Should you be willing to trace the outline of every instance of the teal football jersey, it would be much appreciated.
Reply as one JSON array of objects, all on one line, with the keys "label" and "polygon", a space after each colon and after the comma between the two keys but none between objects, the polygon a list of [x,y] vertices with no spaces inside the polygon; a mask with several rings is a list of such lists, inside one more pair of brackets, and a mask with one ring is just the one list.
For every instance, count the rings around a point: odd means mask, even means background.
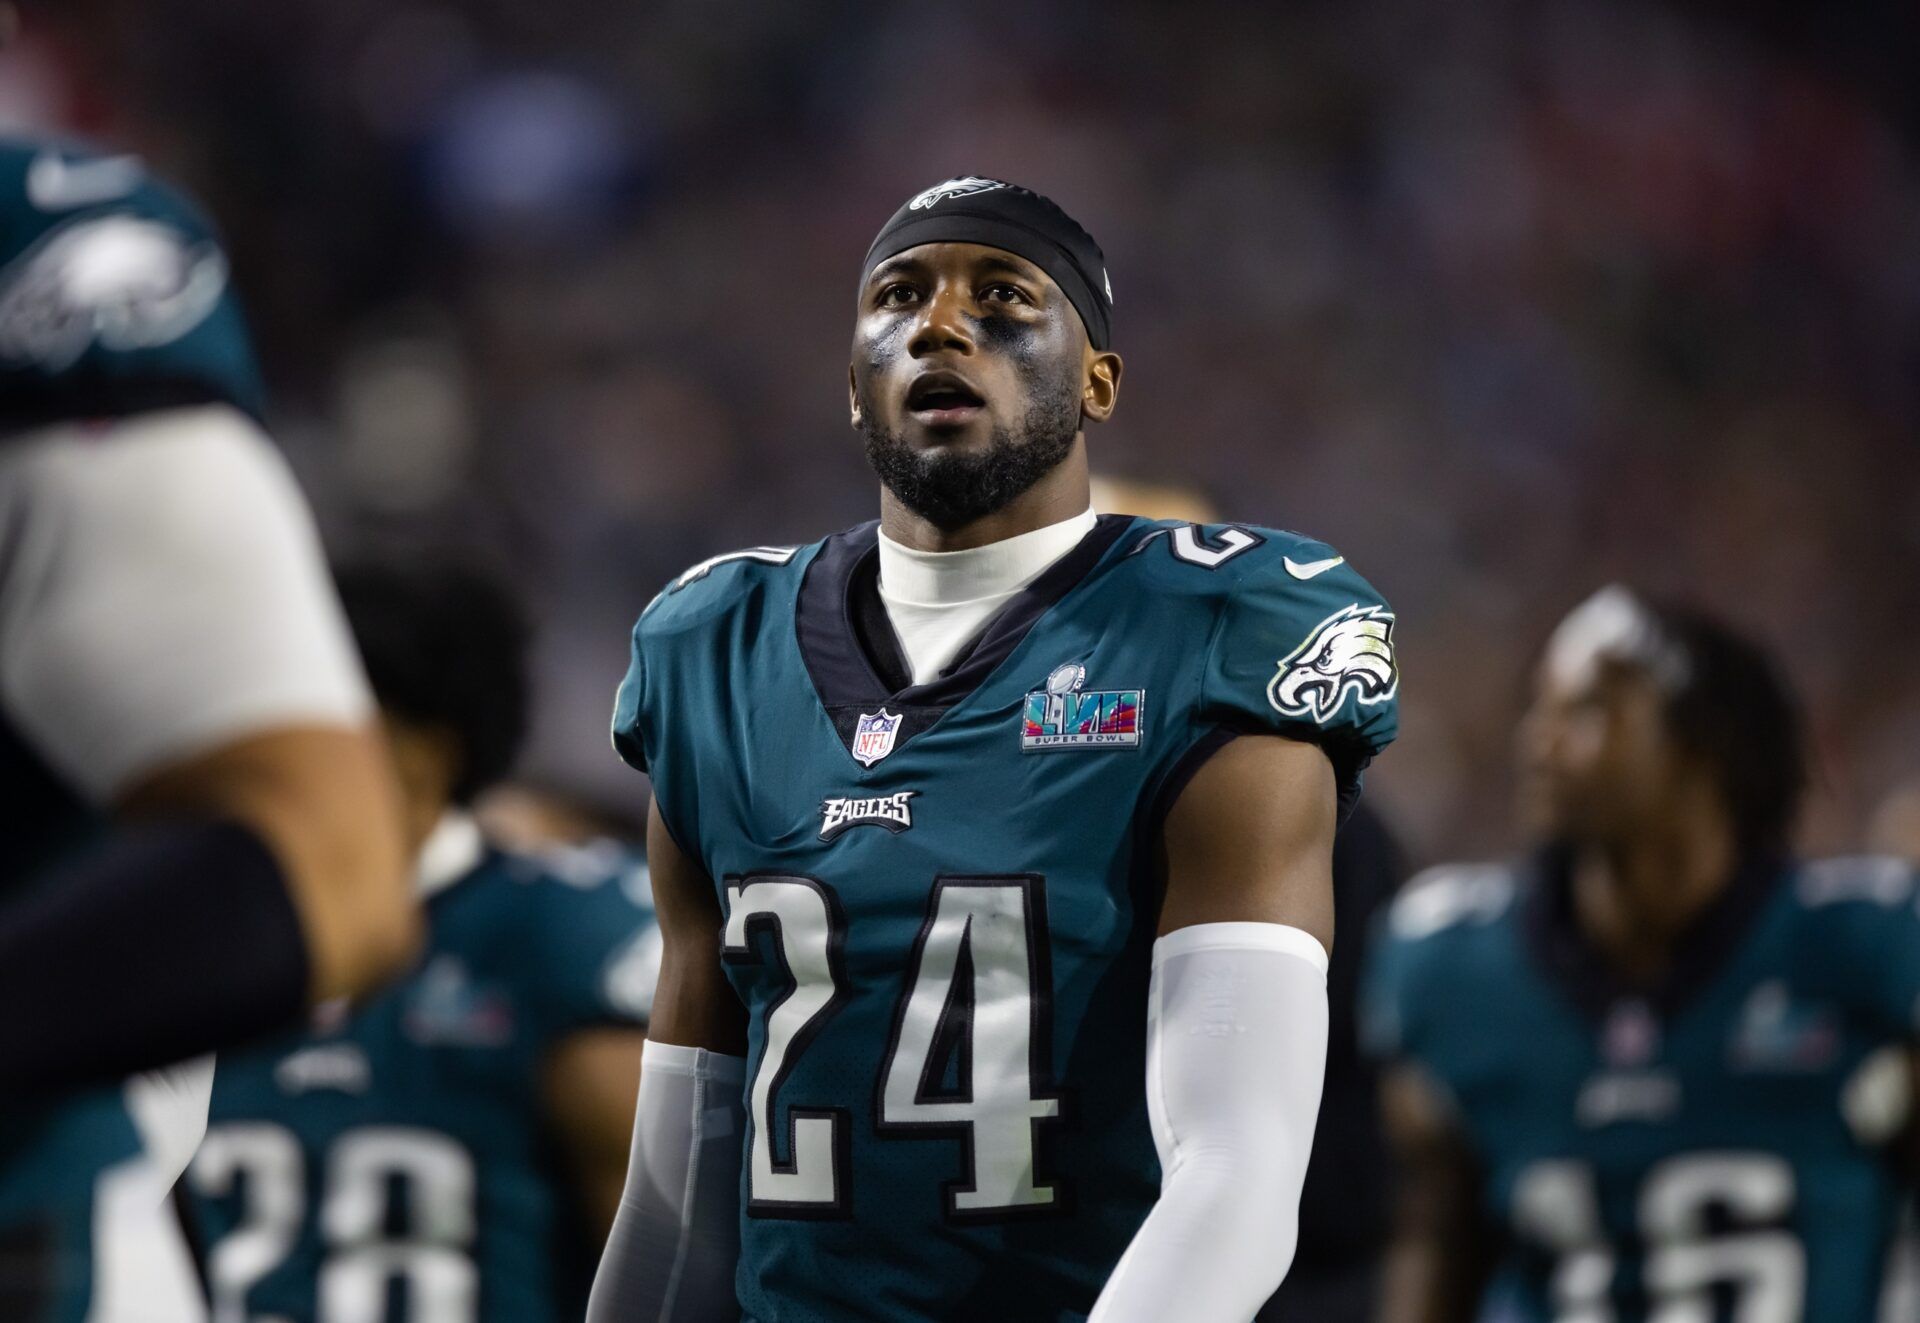
[{"label": "teal football jersey", "polygon": [[263,390],[231,282],[227,259],[207,220],[191,202],[146,172],[137,160],[42,139],[0,138],[0,435],[61,420],[116,416],[181,405],[226,402],[258,416]]},{"label": "teal football jersey", "polygon": [[750,1017],[738,1299],[751,1323],[909,1323],[1006,1317],[1032,1323],[1083,1319],[1157,1194],[1159,1175],[1145,1096],[1146,996],[1158,902],[1157,839],[1162,816],[1203,759],[1239,732],[1275,732],[1324,746],[1350,803],[1365,764],[1395,733],[1394,618],[1371,588],[1325,546],[1285,532],[1104,517],[1079,545],[1023,590],[935,681],[910,688],[876,592],[876,526],[871,523],[804,548],[759,548],[706,562],[681,575],[640,617],[613,721],[616,748],[651,775],[660,813],[675,839],[711,876],[726,917],[723,960]]},{"label": "teal football jersey", "polygon": [[[131,160],[41,139],[0,138],[0,445],[11,435],[56,421],[119,416],[147,409],[219,401],[256,413],[261,407],[259,377],[228,279],[226,258],[198,210]],[[103,1177],[140,1152],[140,1141],[117,1088],[0,1114],[0,1252],[12,1263],[36,1260],[32,1306],[4,1297],[34,1320],[78,1320],[89,1306],[94,1194]],[[0,784],[7,788],[9,811],[0,838],[0,906],[25,896],[50,865],[106,828],[104,822],[0,716]]]},{"label": "teal football jersey", "polygon": [[543,1119],[543,1060],[561,1038],[592,1025],[644,1026],[660,949],[642,864],[620,849],[530,857],[495,851],[427,901],[427,947],[408,976],[335,1022],[218,1060],[206,1136],[184,1182],[216,1319],[372,1323],[571,1323],[582,1315],[598,1249]]},{"label": "teal football jersey", "polygon": [[1618,983],[1569,920],[1564,864],[1551,855],[1521,870],[1496,866],[1437,869],[1412,883],[1390,912],[1368,976],[1369,1035],[1382,1051],[1417,1064],[1450,1101],[1485,1173],[1485,1216],[1506,1249],[1480,1316],[1489,1323],[1638,1322],[1873,1323],[1898,1216],[1901,1189],[1879,1146],[1900,1117],[1901,1049],[1914,1039],[1920,996],[1920,926],[1913,872],[1897,860],[1853,859],[1749,867],[1693,926],[1664,985],[1631,989]]}]

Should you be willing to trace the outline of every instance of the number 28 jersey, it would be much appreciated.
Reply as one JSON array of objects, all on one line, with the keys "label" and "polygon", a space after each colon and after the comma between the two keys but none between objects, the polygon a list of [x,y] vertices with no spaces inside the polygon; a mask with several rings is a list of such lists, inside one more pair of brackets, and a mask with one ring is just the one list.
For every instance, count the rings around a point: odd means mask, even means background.
[{"label": "number 28 jersey", "polygon": [[[426,946],[412,970],[369,1001],[314,1027],[218,1058],[206,1136],[182,1183],[199,1241],[215,1320],[284,1323],[564,1323],[581,1318],[595,1249],[563,1151],[547,1125],[546,1068],[553,1050],[573,1034],[598,1028],[640,1029],[650,1008],[659,941],[643,866],[612,843],[527,856],[478,846],[476,858],[457,862],[426,897]],[[444,828],[435,841],[460,846],[461,836]]]},{"label": "number 28 jersey", "polygon": [[1020,593],[942,675],[924,686],[894,688],[904,669],[876,595],[876,529],[871,523],[805,548],[760,548],[696,565],[652,602],[634,630],[632,664],[616,700],[614,742],[625,759],[651,774],[663,822],[714,881],[726,919],[722,959],[750,1016],[739,1298],[750,1323],[1083,1318],[1157,1193],[1159,1174],[1144,1097],[1146,993],[1158,903],[1157,835],[1164,812],[1205,757],[1238,733],[1276,733],[1321,744],[1350,803],[1366,763],[1395,733],[1394,618],[1372,589],[1325,546],[1285,532],[1104,517],[1080,544]]}]

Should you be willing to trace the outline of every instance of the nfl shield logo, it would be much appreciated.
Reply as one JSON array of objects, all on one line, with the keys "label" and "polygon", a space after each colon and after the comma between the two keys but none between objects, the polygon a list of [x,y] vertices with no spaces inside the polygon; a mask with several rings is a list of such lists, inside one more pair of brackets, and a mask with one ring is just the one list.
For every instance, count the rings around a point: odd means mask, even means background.
[{"label": "nfl shield logo", "polygon": [[865,766],[870,767],[893,751],[902,716],[888,714],[884,707],[876,714],[863,714],[859,717],[852,749],[853,756]]}]

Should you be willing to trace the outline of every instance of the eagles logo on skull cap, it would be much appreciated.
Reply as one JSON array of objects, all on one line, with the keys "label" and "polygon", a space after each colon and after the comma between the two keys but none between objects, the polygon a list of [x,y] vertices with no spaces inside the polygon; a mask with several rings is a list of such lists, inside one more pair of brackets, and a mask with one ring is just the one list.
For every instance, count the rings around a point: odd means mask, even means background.
[{"label": "eagles logo on skull cap", "polygon": [[980,177],[969,176],[950,180],[926,190],[914,198],[908,205],[909,210],[921,210],[929,208],[949,197],[957,197],[991,191],[1007,187],[1003,182]]}]

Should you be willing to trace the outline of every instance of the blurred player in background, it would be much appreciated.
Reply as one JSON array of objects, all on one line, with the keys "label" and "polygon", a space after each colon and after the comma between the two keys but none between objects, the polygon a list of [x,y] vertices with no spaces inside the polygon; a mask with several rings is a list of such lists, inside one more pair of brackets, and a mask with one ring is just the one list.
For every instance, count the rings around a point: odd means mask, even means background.
[{"label": "blurred player in background", "polygon": [[608,844],[635,840],[644,834],[644,815],[633,813],[632,806],[604,804],[576,788],[519,778],[491,789],[476,814],[487,836],[504,849],[526,852],[564,845],[596,850]]},{"label": "blurred player in background", "polygon": [[965,176],[915,196],[880,231],[863,266],[849,375],[849,410],[882,486],[880,519],[803,548],[758,548],[705,562],[676,579],[640,617],[614,720],[615,747],[654,778],[649,847],[666,946],[626,1200],[594,1289],[590,1318],[824,1323],[844,1319],[1246,1323],[1286,1273],[1325,1067],[1334,828],[1397,722],[1391,612],[1326,545],[1277,531],[1094,514],[1083,426],[1112,414],[1120,381],[1103,256],[1087,233],[1048,199],[1000,181]]},{"label": "blurred player in background", "polygon": [[529,704],[525,628],[516,605],[490,580],[451,567],[393,571],[368,567],[344,572],[340,587],[395,749],[428,929],[427,948],[410,974],[365,1004],[324,1007],[312,1030],[219,1059],[206,1137],[187,1174],[191,1218],[217,1320],[560,1322],[581,1317],[592,1268],[619,1201],[633,1119],[634,1092],[659,949],[641,861],[628,852],[559,850],[524,856],[489,846],[468,809],[510,767],[522,739]]},{"label": "blurred player in background", "polygon": [[1390,1125],[1409,1169],[1382,1317],[1390,1323],[1575,1320],[1872,1323],[1901,1199],[1915,1172],[1909,1099],[1920,984],[1920,925],[1911,866],[1889,858],[1795,862],[1788,845],[1804,774],[1797,708],[1768,657],[1709,617],[1608,588],[1574,611],[1549,641],[1519,743],[1528,820],[1544,846],[1525,867],[1442,867],[1418,878],[1394,904],[1370,982],[1370,1019],[1400,1063],[1388,1086]]},{"label": "blurred player in background", "polygon": [[416,930],[404,879],[397,792],[304,502],[260,420],[261,393],[222,250],[196,209],[128,158],[17,138],[0,142],[0,780],[7,800],[0,835],[0,1229],[0,1317],[13,1322],[167,1315],[133,1265],[94,1250],[140,1242],[127,1226],[152,1215],[173,1175],[141,1161],[142,1140],[119,1080],[293,1023],[310,1003],[363,991],[404,962]]},{"label": "blurred player in background", "polygon": [[[1300,1198],[1298,1246],[1292,1268],[1278,1294],[1259,1312],[1260,1323],[1363,1323],[1374,1316],[1379,1258],[1387,1239],[1389,1159],[1380,1121],[1377,1063],[1362,1051],[1358,1029],[1359,985],[1376,913],[1390,900],[1406,874],[1400,844],[1364,798],[1341,826],[1334,841],[1332,868],[1336,934],[1328,970],[1329,1034],[1326,1072],[1312,1154]],[[1204,495],[1190,488],[1094,475],[1092,486],[1095,509],[1202,523],[1220,522],[1221,512]]]}]

